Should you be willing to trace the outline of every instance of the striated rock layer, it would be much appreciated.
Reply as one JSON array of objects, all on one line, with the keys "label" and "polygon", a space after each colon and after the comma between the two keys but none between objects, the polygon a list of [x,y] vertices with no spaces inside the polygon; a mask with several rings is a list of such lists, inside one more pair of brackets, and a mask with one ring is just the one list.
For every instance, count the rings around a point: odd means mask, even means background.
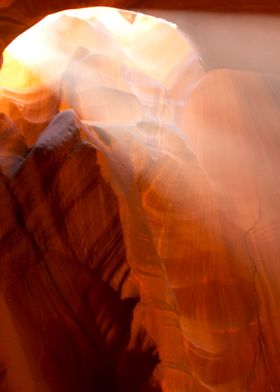
[{"label": "striated rock layer", "polygon": [[117,200],[111,188],[101,176],[95,149],[81,136],[81,126],[73,112],[69,111],[58,115],[41,135],[30,151],[25,150],[25,161],[11,180],[1,177],[1,294],[1,312],[3,319],[1,326],[1,352],[3,359],[3,384],[15,391],[139,390],[154,389],[150,384],[149,375],[159,360],[154,342],[147,336],[145,329],[138,325],[132,336],[133,312],[139,301],[139,294],[131,275],[125,252]]},{"label": "striated rock layer", "polygon": [[98,7],[63,12],[49,16],[22,35],[6,49],[0,77],[1,116],[0,121],[1,217],[0,312],[0,391],[177,391],[258,392],[279,390],[279,271],[278,267],[279,249],[278,145],[279,111],[277,75],[262,74],[259,63],[256,71],[221,69],[210,71],[193,43],[172,24],[144,15]]}]

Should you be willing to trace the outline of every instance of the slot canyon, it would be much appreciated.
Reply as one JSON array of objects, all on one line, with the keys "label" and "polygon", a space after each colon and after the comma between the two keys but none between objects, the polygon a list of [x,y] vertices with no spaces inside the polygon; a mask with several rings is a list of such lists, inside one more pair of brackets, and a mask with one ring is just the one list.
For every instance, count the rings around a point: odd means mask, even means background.
[{"label": "slot canyon", "polygon": [[0,369],[0,392],[280,392],[280,6],[277,0],[225,2],[221,0],[175,1],[120,0],[105,1],[0,1]]}]

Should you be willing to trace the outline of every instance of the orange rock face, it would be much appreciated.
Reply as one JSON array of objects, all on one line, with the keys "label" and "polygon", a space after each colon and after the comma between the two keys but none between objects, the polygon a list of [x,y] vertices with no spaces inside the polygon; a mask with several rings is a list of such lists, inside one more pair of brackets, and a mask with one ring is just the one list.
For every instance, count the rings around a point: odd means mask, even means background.
[{"label": "orange rock face", "polygon": [[[72,112],[65,112],[57,116],[36,142],[31,151],[25,150],[25,160],[11,180],[1,176],[1,251],[2,255],[1,278],[1,313],[3,317],[1,328],[1,351],[6,377],[3,376],[3,391],[5,383],[14,391],[33,391],[121,390],[154,390],[149,384],[149,377],[158,360],[156,346],[148,337],[144,328],[138,327],[131,343],[132,314],[139,300],[139,295],[131,279],[130,267],[127,261],[119,216],[117,199],[109,185],[104,181],[97,163],[96,150],[81,136],[79,123]],[[139,369],[142,374],[138,380]]]},{"label": "orange rock face", "polygon": [[[62,12],[48,17],[21,36],[6,49],[0,76],[0,168],[0,253],[0,391],[31,392],[105,391],[224,392],[259,392],[280,390],[279,367],[279,262],[280,252],[278,154],[280,114],[279,105],[279,56],[273,51],[277,46],[274,33],[278,28],[274,18],[233,19],[229,17],[170,15],[191,38],[183,34],[175,25],[144,15],[102,8]],[[253,54],[245,51],[244,46],[249,47],[257,27],[262,29]],[[223,37],[226,19],[232,47],[230,52]],[[197,28],[197,21],[203,22],[203,27]],[[264,61],[258,54],[267,53]]]}]

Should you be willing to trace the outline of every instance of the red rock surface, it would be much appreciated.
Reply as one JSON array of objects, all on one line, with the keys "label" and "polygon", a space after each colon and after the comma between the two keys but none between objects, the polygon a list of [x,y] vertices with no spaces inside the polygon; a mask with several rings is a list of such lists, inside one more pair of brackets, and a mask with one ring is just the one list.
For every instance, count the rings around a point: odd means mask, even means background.
[{"label": "red rock surface", "polygon": [[[22,112],[5,97],[1,100],[2,110],[12,118],[2,114],[0,120],[0,242],[1,261],[0,268],[0,392],[53,391],[152,391],[277,392],[280,388],[279,369],[279,240],[280,236],[279,215],[279,75],[274,32],[279,30],[277,19],[251,20],[247,30],[242,21],[235,24],[229,16],[224,30],[224,19],[196,19],[192,16],[182,21],[177,15],[178,24],[191,35],[194,45],[184,62],[165,80],[160,72],[150,71],[159,84],[147,78],[137,85],[139,74],[133,74],[133,91],[139,100],[151,96],[149,116],[162,120],[161,127],[151,125],[146,119],[136,124],[128,122],[139,115],[135,100],[118,94],[118,103],[111,94],[104,108],[100,99],[88,99],[100,95],[87,92],[87,67],[83,68],[84,73],[77,73],[78,65],[89,66],[105,79],[120,59],[116,53],[113,63],[90,57],[86,51],[75,52],[63,74],[60,114],[53,95],[46,87],[39,106],[22,94],[27,110]],[[182,106],[176,117],[180,131],[166,125],[172,116],[166,109],[162,87],[159,83],[163,84],[171,101],[179,100]],[[264,27],[253,53],[246,52],[257,30],[256,26]],[[231,50],[227,50],[220,31],[230,34]],[[110,115],[106,125],[93,121],[104,112]],[[43,114],[52,115],[35,124],[30,122]],[[197,20],[205,22],[199,30],[194,27]],[[263,52],[267,54],[264,60],[256,54]],[[66,106],[74,107],[76,111],[65,110]],[[237,47],[233,32],[238,42],[245,42]]]},{"label": "red rock surface", "polygon": [[[70,110],[58,115],[41,135],[30,151],[24,150],[25,161],[19,166],[16,162],[16,173],[11,180],[2,175],[1,181],[1,351],[4,359],[1,383],[1,390],[26,391],[31,391],[154,390],[150,385],[150,376],[158,361],[157,351],[153,341],[147,337],[144,327],[138,325],[131,337],[132,311],[139,301],[139,295],[130,275],[130,267],[127,263],[116,197],[101,175],[97,160],[96,151],[81,134],[81,125]],[[6,131],[3,125],[2,134]]]}]

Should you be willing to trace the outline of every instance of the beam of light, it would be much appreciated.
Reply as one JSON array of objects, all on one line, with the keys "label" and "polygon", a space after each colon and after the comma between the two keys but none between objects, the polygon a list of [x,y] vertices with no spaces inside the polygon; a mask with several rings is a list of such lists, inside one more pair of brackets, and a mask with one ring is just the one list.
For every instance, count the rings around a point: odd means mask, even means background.
[{"label": "beam of light", "polygon": [[[160,19],[137,13],[131,13],[132,19],[128,17],[129,12],[122,13],[117,10],[103,7],[89,8],[63,11],[50,15],[15,39],[5,50],[3,67],[0,72],[0,87],[2,94],[17,103],[19,107],[24,108],[23,112],[26,119],[35,122],[50,118],[54,115],[53,110],[38,117],[30,116],[35,99],[37,108],[44,90],[44,102],[47,89],[50,95],[65,98],[60,101],[62,107],[73,107],[88,121],[106,121],[110,118],[117,122],[124,111],[117,110],[106,114],[106,104],[102,105],[102,101],[122,102],[137,122],[143,111],[153,116],[159,110],[162,116],[158,116],[158,121],[177,109],[167,102],[166,90],[174,85],[174,74],[176,79],[176,70],[184,64],[193,52],[190,43],[177,29],[175,25]],[[93,107],[93,100],[100,103],[99,109]],[[164,101],[166,102],[160,109],[154,108]],[[69,92],[69,79],[74,78],[73,82]],[[80,101],[76,108],[72,98]],[[42,104],[44,111],[48,109],[46,104]],[[169,117],[169,122],[174,121]]]},{"label": "beam of light", "polygon": [[[279,109],[279,24],[270,17],[264,25],[256,16],[250,22],[242,15],[235,24],[231,16],[176,16],[186,31],[192,25],[197,46],[173,24],[144,14],[98,7],[64,11],[48,16],[16,39],[4,52],[4,62],[0,75],[0,98],[2,109],[13,118],[14,113],[25,121],[27,134],[32,128],[31,123],[50,123],[58,112],[67,109],[74,110],[89,141],[98,151],[100,165],[118,198],[129,264],[138,283],[145,327],[158,348],[161,361],[157,375],[166,391],[183,390],[227,391],[255,390],[257,384],[263,390],[267,389],[268,368],[278,370],[270,356],[279,340],[279,240],[280,236],[279,135],[280,114]],[[271,332],[272,339],[263,339],[263,330]],[[279,385],[279,380],[271,380],[271,391],[274,385]]]}]

